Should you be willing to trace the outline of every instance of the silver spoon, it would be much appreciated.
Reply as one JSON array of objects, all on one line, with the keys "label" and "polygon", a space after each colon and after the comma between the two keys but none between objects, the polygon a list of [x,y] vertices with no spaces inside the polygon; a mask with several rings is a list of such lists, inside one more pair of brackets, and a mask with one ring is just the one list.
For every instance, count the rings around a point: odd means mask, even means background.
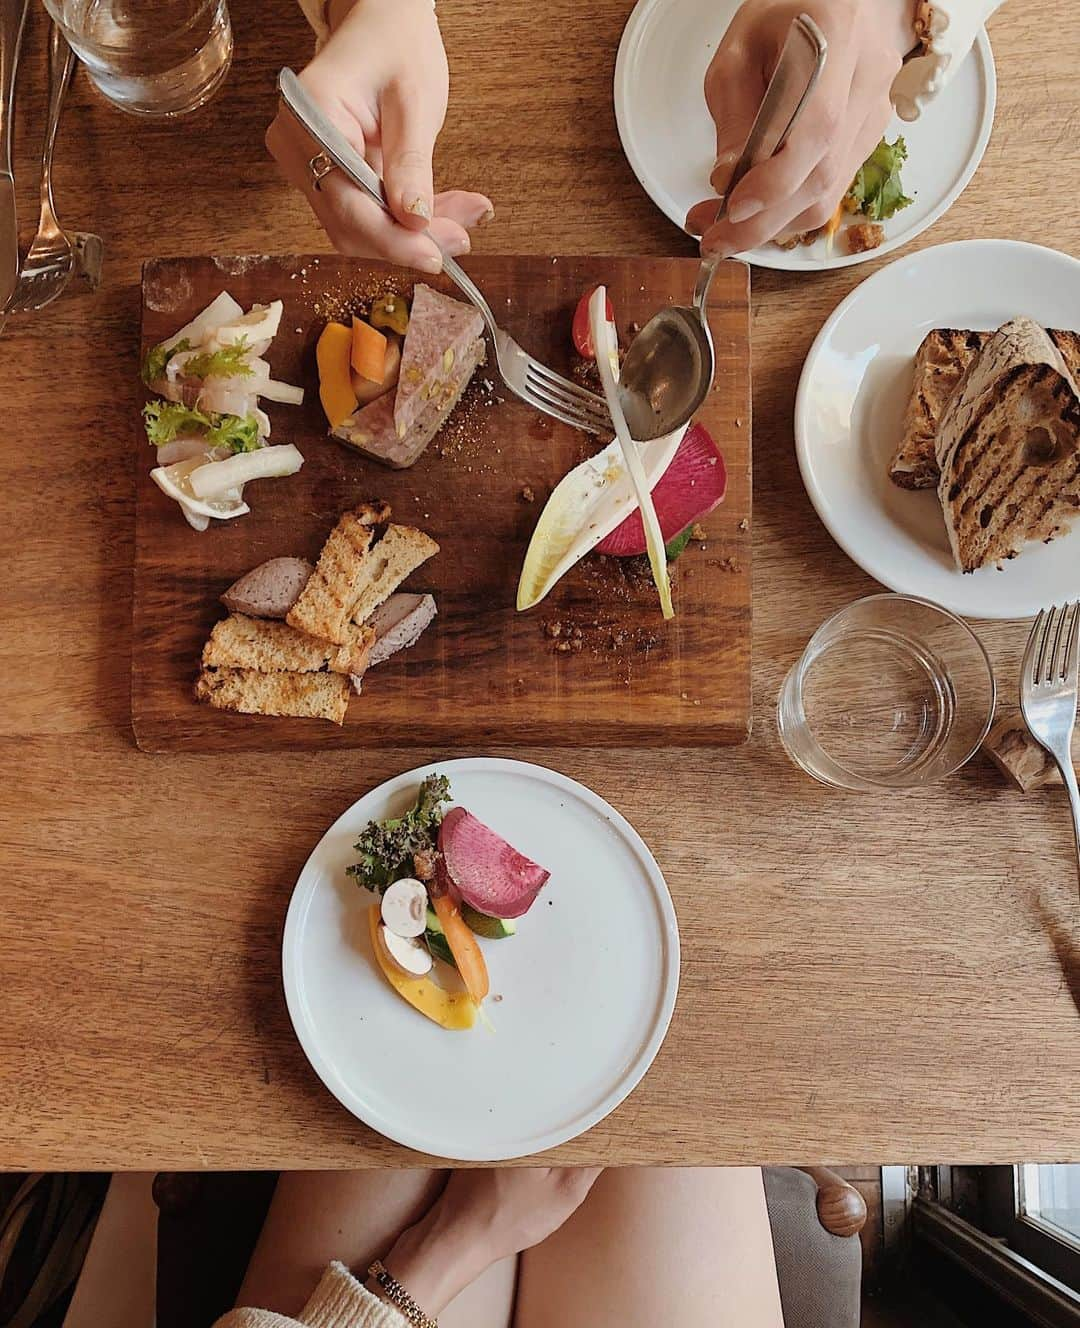
[{"label": "silver spoon", "polygon": [[[657,313],[638,333],[624,356],[618,386],[620,401],[632,435],[637,441],[648,441],[668,434],[690,421],[711,387],[715,369],[715,353],[706,311],[708,293],[721,259],[715,256],[702,260],[690,307],[674,305]],[[798,119],[824,67],[827,47],[825,37],[811,18],[804,14],[794,19],[752,127],[716,213],[717,221],[725,214],[729,194],[753,164],[779,151]]]}]

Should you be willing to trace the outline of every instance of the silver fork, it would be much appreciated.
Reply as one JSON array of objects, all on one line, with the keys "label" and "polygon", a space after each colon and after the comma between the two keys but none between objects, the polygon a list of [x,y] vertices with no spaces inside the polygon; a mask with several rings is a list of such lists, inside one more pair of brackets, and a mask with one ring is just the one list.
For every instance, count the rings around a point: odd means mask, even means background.
[{"label": "silver fork", "polygon": [[86,232],[66,233],[56,216],[52,185],[52,159],[63,100],[75,65],[75,55],[52,22],[49,41],[49,97],[45,134],[41,159],[40,214],[37,232],[23,261],[16,287],[4,311],[5,315],[41,309],[59,297],[75,274],[84,277],[93,290],[99,285],[103,245],[100,237]]},{"label": "silver fork", "polygon": [[[576,428],[595,433],[612,433],[610,414],[603,398],[562,376],[526,352],[499,325],[479,288],[449,254],[442,253],[444,271],[480,312],[493,341],[499,373],[509,390],[531,406]],[[323,114],[289,68],[279,72],[278,86],[284,103],[328,158],[357,186],[384,210],[389,211],[380,177]]]},{"label": "silver fork", "polygon": [[1023,718],[1031,734],[1045,749],[1057,764],[1069,795],[1080,871],[1080,793],[1072,761],[1071,746],[1078,704],[1078,667],[1080,663],[1080,600],[1059,608],[1041,611],[1034,623],[1025,652],[1021,675],[1020,696]]}]

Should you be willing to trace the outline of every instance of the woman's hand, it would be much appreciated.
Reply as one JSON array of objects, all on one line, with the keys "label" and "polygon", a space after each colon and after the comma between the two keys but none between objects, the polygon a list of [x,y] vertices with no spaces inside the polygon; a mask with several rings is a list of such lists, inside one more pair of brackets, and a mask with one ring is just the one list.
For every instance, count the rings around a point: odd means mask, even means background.
[{"label": "woman's hand", "polygon": [[544,1241],[579,1208],[600,1173],[600,1168],[489,1169],[452,1171],[445,1190],[424,1219],[404,1232],[383,1262],[428,1313],[436,1315],[462,1290],[491,1265]]},{"label": "woman's hand", "polygon": [[716,126],[717,156],[710,183],[722,195],[755,117],[793,19],[805,12],[821,27],[829,47],[824,71],[787,143],[776,156],[752,168],[731,193],[725,219],[715,223],[716,198],[698,204],[688,213],[687,228],[702,236],[702,254],[732,255],[776,238],[820,228],[831,218],[857,171],[879,141],[892,115],[890,91],[905,54],[915,45],[912,0],[745,0],[730,24],[705,76],[705,97]]},{"label": "woman's hand", "polygon": [[490,202],[484,195],[459,191],[434,194],[431,155],[446,114],[449,80],[447,62],[431,0],[358,0],[348,8],[348,0],[332,0],[329,17],[334,28],[331,37],[299,77],[326,115],[382,177],[393,216],[387,214],[335,169],[322,179],[320,188],[315,190],[308,163],[319,150],[287,109],[281,108],[266,134],[267,145],[287,179],[304,193],[335,247],[344,254],[378,257],[433,273],[442,269],[436,245],[422,232],[428,230],[451,255],[469,252],[469,229],[495,216]]}]

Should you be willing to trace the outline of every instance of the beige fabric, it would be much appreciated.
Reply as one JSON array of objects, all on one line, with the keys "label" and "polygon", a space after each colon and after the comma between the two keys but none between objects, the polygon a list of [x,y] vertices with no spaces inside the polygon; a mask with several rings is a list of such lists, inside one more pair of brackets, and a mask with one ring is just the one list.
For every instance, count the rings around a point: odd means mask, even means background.
[{"label": "beige fabric", "polygon": [[400,1313],[364,1288],[341,1263],[333,1262],[326,1270],[310,1300],[295,1320],[273,1312],[247,1308],[235,1309],[219,1320],[213,1328],[408,1328],[408,1323]]}]

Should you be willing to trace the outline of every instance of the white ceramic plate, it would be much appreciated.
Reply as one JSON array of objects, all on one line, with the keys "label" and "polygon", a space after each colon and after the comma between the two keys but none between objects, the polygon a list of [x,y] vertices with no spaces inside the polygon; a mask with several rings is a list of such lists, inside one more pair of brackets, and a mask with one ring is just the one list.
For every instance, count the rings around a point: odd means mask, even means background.
[{"label": "white ceramic plate", "polygon": [[[658,207],[681,229],[691,206],[710,196],[709,178],[715,157],[715,131],[703,97],[704,74],[740,0],[638,0],[625,28],[617,56],[614,86],[615,110],[623,149],[640,183]],[[916,201],[885,224],[886,239],[880,248],[860,255],[827,254],[825,240],[786,252],[771,244],[742,255],[759,266],[789,270],[816,270],[847,266],[879,257],[908,242],[942,216],[967,185],[983,156],[992,128],[996,91],[995,62],[984,30],[948,87],[914,124],[894,119],[886,134],[891,142],[901,132],[910,150],[902,179]]]},{"label": "white ceramic plate", "polygon": [[827,320],[812,347],[801,374],[795,410],[795,440],[803,480],[812,502],[835,540],[866,572],[891,589],[928,598],[964,617],[1010,619],[1030,616],[1046,605],[1080,596],[1080,527],[1046,545],[1032,545],[1002,569],[986,568],[964,576],[953,563],[936,491],[907,491],[892,484],[886,468],[901,434],[902,416],[911,385],[913,356],[926,333],[936,327],[989,330],[1022,313],[1048,327],[1080,328],[1080,260],[1046,248],[1007,240],[972,240],[933,247],[892,263],[856,287]]},{"label": "white ceramic plate", "polygon": [[[679,973],[679,937],[672,901],[657,864],[636,831],[609,804],[581,785],[544,767],[509,760],[480,758],[448,761],[401,775],[361,798],[327,832],[304,867],[290,902],[283,943],[283,971],[288,1010],[301,1045],[324,1084],[345,1107],[382,1134],[414,1149],[457,1160],[492,1161],[524,1156],[567,1142],[600,1121],[629,1094],[650,1066],[665,1036],[675,1004]],[[371,895],[346,876],[355,840],[368,821],[400,813],[413,801],[419,781],[434,769],[449,776],[454,799],[551,872],[551,878],[511,939],[483,943],[494,995],[484,1005],[496,1030],[444,1031],[409,1007],[375,968],[366,925]]]}]

